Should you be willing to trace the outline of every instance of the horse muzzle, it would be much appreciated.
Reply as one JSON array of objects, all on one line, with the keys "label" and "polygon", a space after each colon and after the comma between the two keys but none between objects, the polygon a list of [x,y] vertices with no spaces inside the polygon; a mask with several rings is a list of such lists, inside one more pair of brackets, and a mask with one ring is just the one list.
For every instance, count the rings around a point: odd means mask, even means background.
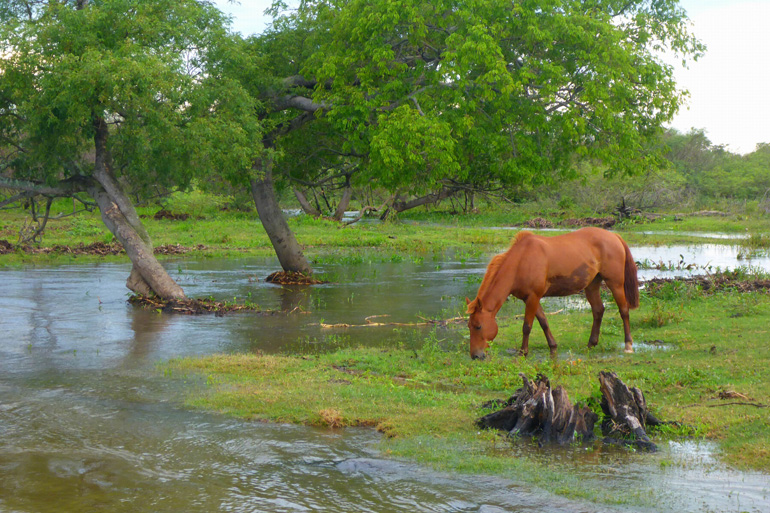
[{"label": "horse muzzle", "polygon": [[485,352],[483,351],[478,351],[480,352],[472,353],[471,356],[472,360],[485,360],[487,356]]}]

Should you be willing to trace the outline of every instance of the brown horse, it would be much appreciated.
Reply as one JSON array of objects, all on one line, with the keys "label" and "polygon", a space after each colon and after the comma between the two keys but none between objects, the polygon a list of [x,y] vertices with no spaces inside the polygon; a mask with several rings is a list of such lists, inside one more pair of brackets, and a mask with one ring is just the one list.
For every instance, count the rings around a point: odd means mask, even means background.
[{"label": "brown horse", "polygon": [[629,310],[639,306],[637,268],[627,245],[619,235],[598,228],[588,227],[567,234],[551,237],[538,236],[528,231],[522,231],[517,234],[508,251],[493,258],[488,267],[476,297],[472,302],[466,298],[468,305],[470,337],[470,353],[472,358],[483,358],[489,343],[496,337],[498,330],[495,317],[509,294],[525,302],[522,346],[519,353],[527,356],[529,337],[534,319],[538,319],[553,355],[557,347],[539,300],[545,296],[564,296],[576,294],[584,290],[593,312],[593,324],[588,346],[593,348],[598,342],[601,322],[605,308],[600,297],[600,286],[603,279],[610,290],[619,309],[625,332],[625,353],[633,352],[629,323]]}]

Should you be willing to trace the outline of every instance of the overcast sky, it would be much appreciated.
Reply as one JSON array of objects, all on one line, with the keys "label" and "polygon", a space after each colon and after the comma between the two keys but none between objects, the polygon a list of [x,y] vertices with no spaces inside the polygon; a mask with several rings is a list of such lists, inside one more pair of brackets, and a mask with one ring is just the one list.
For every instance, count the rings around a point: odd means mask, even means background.
[{"label": "overcast sky", "polygon": [[[703,129],[714,144],[726,145],[728,150],[738,153],[748,153],[754,150],[757,143],[770,141],[770,29],[770,0],[679,0],[693,22],[692,31],[707,47],[706,55],[696,62],[691,62],[688,70],[676,65],[676,75],[679,86],[690,91],[688,103],[672,121],[671,126],[685,133],[692,128]],[[233,29],[245,35],[261,32],[270,19],[262,13],[271,4],[271,0],[241,0],[233,4],[227,0],[214,0],[218,6],[233,17]]]}]

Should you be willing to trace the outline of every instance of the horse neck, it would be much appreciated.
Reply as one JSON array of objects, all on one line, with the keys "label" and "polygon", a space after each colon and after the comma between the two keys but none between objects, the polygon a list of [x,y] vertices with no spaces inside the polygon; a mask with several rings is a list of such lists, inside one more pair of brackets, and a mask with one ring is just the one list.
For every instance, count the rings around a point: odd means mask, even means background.
[{"label": "horse neck", "polygon": [[511,291],[514,272],[509,268],[514,264],[513,259],[516,258],[512,248],[502,255],[500,260],[489,280],[483,280],[481,288],[478,295],[482,303],[483,309],[491,312],[496,315],[501,308]]}]

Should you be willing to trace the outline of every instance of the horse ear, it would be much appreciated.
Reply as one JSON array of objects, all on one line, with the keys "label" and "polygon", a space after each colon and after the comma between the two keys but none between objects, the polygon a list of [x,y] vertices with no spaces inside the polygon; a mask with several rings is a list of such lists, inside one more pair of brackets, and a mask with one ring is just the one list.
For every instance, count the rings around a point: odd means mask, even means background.
[{"label": "horse ear", "polygon": [[468,297],[465,298],[466,302],[466,305],[469,306],[471,302]]},{"label": "horse ear", "polygon": [[477,310],[482,310],[482,303],[480,298],[479,296],[476,300],[476,301],[477,307],[476,305]]}]

